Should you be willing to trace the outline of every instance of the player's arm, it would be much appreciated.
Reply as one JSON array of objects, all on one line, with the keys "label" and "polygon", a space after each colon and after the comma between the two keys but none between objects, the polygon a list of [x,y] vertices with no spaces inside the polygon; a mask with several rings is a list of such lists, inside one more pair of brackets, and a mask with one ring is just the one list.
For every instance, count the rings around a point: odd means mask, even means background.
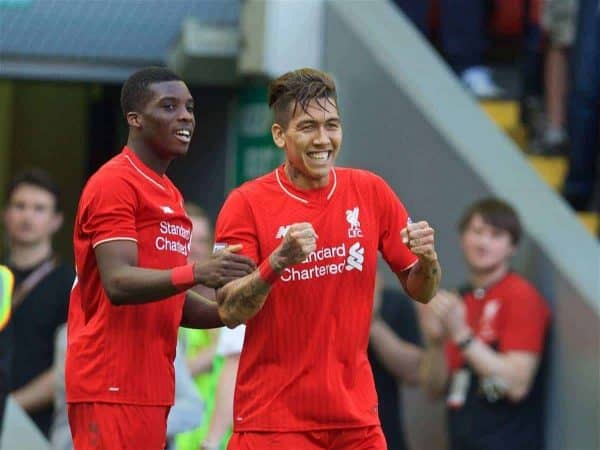
[{"label": "player's arm", "polygon": [[54,400],[55,382],[55,369],[51,367],[41,373],[25,385],[11,393],[15,401],[26,411],[31,414],[39,411],[52,405]]},{"label": "player's arm", "polygon": [[[189,289],[186,293],[181,324],[182,327],[190,328],[205,329],[222,327],[224,324],[220,317],[217,304],[210,300]],[[214,348],[212,352],[214,355]]]},{"label": "player's arm", "polygon": [[434,242],[434,229],[425,221],[414,223],[410,223],[401,232],[403,242],[418,258],[418,262],[409,269],[397,274],[405,290],[409,296],[421,303],[428,303],[433,297],[437,291],[441,278],[441,268],[439,264]]},{"label": "player's arm", "polygon": [[230,282],[217,292],[217,302],[219,306],[219,313],[223,322],[231,328],[245,322],[254,316],[262,307],[273,283],[278,279],[281,272],[286,268],[305,260],[309,253],[315,250],[317,236],[311,224],[307,223],[299,223],[291,225],[280,246],[275,249],[271,255],[262,262],[258,269],[248,275]]},{"label": "player's arm", "polygon": [[115,240],[101,243],[95,247],[95,254],[103,287],[110,301],[115,305],[139,304],[157,301],[184,291],[197,284],[202,284],[210,287],[217,288],[235,279],[254,271],[255,265],[249,258],[234,253],[242,248],[238,245],[230,247],[224,251],[212,255],[207,261],[167,270],[148,269],[138,267],[138,254],[137,243],[129,240]]}]

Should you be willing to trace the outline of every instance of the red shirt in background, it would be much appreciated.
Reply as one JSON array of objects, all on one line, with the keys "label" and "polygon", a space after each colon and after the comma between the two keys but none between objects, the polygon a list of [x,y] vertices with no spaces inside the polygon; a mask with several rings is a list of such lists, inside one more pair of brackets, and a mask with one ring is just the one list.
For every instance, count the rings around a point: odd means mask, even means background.
[{"label": "red shirt in background", "polygon": [[[543,350],[546,331],[550,320],[550,311],[545,301],[535,288],[528,281],[512,271],[497,283],[476,297],[477,291],[470,291],[463,296],[465,304],[467,323],[477,337],[501,353],[512,351],[522,351],[540,354]],[[452,373],[464,365],[464,358],[455,344],[449,340],[447,344],[447,355],[449,367]]]},{"label": "red shirt in background", "polygon": [[217,244],[243,244],[242,253],[260,264],[281,242],[290,224],[301,222],[310,222],[318,235],[317,248],[304,262],[284,270],[279,281],[274,284],[262,310],[247,323],[246,335],[238,372],[234,406],[234,431],[298,431],[378,425],[377,398],[367,354],[378,250],[396,273],[409,269],[418,260],[401,241],[400,232],[409,220],[405,208],[387,184],[380,178],[366,171],[342,168],[332,170],[328,187],[312,190],[299,190],[288,181],[282,166],[273,172],[243,185],[231,193],[221,211],[216,226]]},{"label": "red shirt in background", "polygon": [[174,395],[174,374],[173,365],[177,336],[185,294],[181,293],[157,302],[138,305],[115,306],[111,304],[101,284],[94,248],[101,243],[116,240],[136,241],[138,249],[138,266],[144,268],[167,269],[186,264],[192,227],[183,207],[183,197],[167,176],[160,176],[142,163],[132,150],[126,147],[123,151],[104,165],[90,178],[81,195],[74,228],[74,247],[77,278],[71,293],[68,324],[68,342],[65,373],[67,402],[102,402],[144,405],[172,405]]}]

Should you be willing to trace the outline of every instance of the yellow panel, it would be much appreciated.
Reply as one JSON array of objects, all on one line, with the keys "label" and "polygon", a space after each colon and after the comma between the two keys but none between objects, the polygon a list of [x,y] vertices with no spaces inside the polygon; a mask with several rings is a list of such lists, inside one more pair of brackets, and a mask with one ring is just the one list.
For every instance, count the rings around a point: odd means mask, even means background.
[{"label": "yellow panel", "polygon": [[562,186],[566,175],[567,167],[567,160],[563,157],[550,157],[530,155],[528,159],[530,163],[540,176],[545,181],[554,189],[559,190]]},{"label": "yellow panel", "polygon": [[519,127],[520,125],[520,114],[519,103],[516,101],[483,101],[479,103],[484,111],[492,121],[498,125],[501,129],[506,130]]},{"label": "yellow panel", "polygon": [[578,216],[580,220],[592,235],[597,236],[600,232],[600,214],[591,212],[578,212]]}]

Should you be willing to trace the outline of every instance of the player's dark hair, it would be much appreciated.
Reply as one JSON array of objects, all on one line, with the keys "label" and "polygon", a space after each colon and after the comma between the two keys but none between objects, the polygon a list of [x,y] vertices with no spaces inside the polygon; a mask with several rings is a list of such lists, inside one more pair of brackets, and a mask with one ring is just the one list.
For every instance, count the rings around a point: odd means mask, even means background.
[{"label": "player's dark hair", "polygon": [[23,185],[35,186],[48,192],[54,197],[54,206],[55,212],[60,212],[62,209],[61,194],[59,186],[47,172],[38,168],[33,168],[23,172],[14,177],[9,183],[6,188],[6,204],[8,204],[14,192]]},{"label": "player's dark hair", "polygon": [[173,81],[183,81],[180,77],[170,70],[162,67],[146,67],[132,74],[125,82],[122,87],[120,101],[123,114],[126,119],[129,112],[138,111],[142,108],[150,98],[151,94],[149,90],[149,86],[154,83]]},{"label": "player's dark hair", "polygon": [[315,69],[307,68],[300,69],[288,72],[271,82],[269,87],[268,98],[268,103],[274,115],[274,121],[286,129],[289,122],[296,112],[298,105],[306,112],[309,104],[314,99],[320,107],[324,109],[326,102],[334,106],[337,105],[337,95],[335,83],[330,75],[326,73]]},{"label": "player's dark hair", "polygon": [[459,222],[459,229],[462,234],[466,229],[475,215],[480,215],[485,223],[494,227],[508,232],[511,237],[513,245],[517,245],[521,239],[522,230],[519,218],[515,210],[506,202],[496,198],[484,198],[471,205],[466,211]]}]

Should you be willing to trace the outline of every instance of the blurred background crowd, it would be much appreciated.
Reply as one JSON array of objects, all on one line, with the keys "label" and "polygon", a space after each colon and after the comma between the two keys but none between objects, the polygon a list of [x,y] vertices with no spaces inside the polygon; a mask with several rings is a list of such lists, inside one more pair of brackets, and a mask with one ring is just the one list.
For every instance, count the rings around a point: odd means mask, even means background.
[{"label": "blurred background crowd", "polygon": [[[149,65],[169,66],[183,77],[195,97],[197,128],[187,158],[174,163],[168,173],[184,194],[194,229],[190,260],[203,260],[212,250],[212,224],[229,189],[276,167],[284,158],[271,141],[266,92],[267,81],[290,69],[311,65],[331,72],[338,84],[345,139],[339,163],[369,169],[382,175],[399,194],[413,216],[426,218],[435,226],[444,274],[441,306],[435,311],[418,307],[404,296],[390,273],[382,271],[376,291],[369,354],[380,399],[379,413],[390,450],[485,448],[481,442],[489,437],[511,449],[517,436],[534,443],[526,449],[599,449],[600,300],[598,155],[600,147],[600,7],[597,0],[0,0],[0,189],[2,262],[13,275],[0,271],[0,287],[6,291],[14,277],[13,299],[0,295],[0,411],[5,410],[0,450],[71,449],[64,396],[65,320],[73,278],[71,236],[78,197],[87,178],[123,147],[128,132],[119,107],[120,84],[136,69]],[[169,449],[198,450],[204,445],[225,447],[230,430],[235,375],[244,337],[243,326],[233,330],[181,330],[176,365],[176,401],[168,421]],[[465,321],[488,332],[493,355],[465,362],[460,349],[449,345]],[[478,288],[474,269],[490,254],[521,274],[498,291]],[[535,358],[515,364],[515,392],[495,382],[495,368],[504,355],[525,350]],[[507,299],[528,315],[498,313],[497,298]],[[480,382],[464,385],[463,369]]]}]

